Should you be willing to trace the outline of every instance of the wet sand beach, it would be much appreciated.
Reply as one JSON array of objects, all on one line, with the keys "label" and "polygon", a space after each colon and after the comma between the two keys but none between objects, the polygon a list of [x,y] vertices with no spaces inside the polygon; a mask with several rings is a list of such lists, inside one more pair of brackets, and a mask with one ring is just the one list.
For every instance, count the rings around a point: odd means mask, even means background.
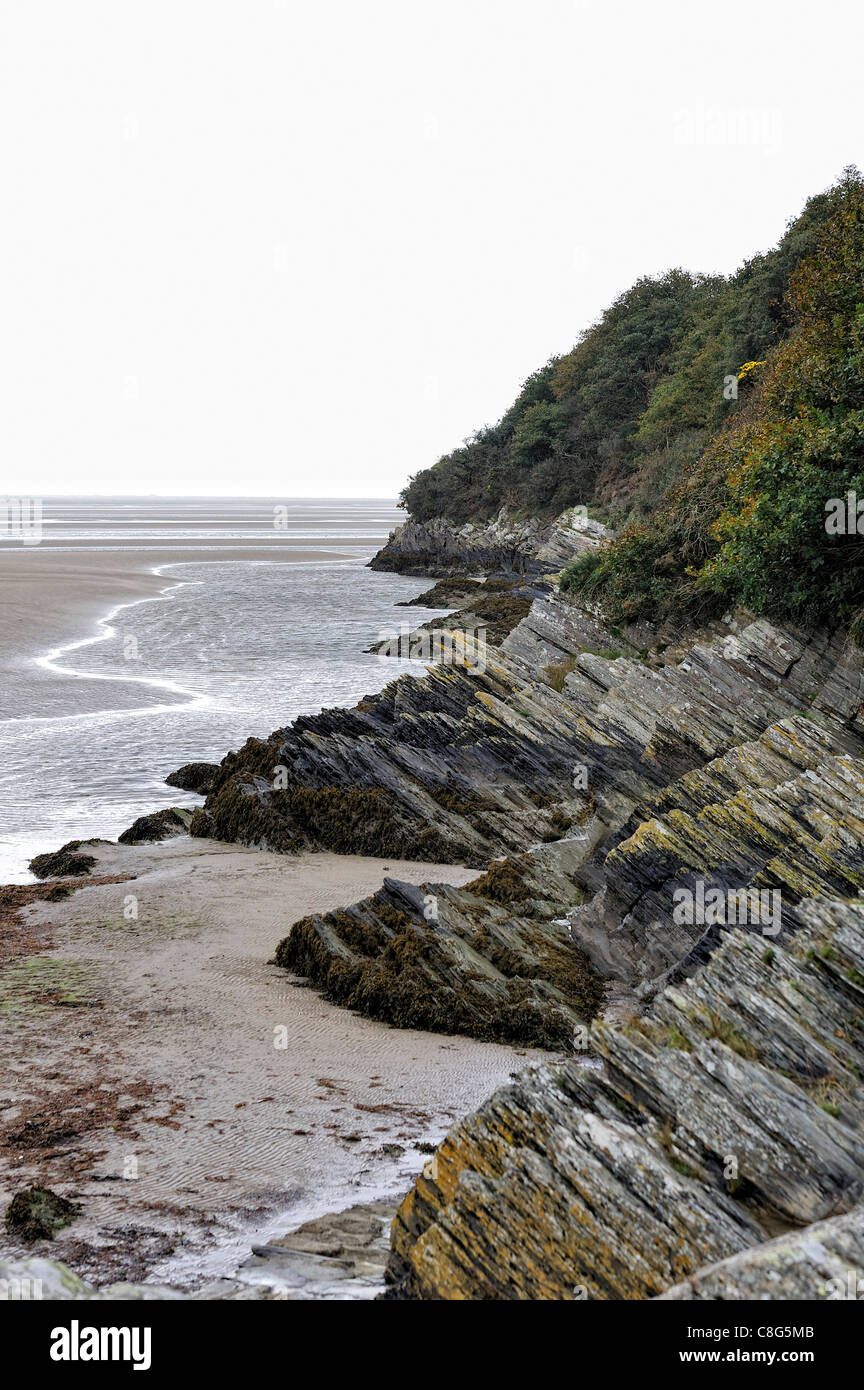
[{"label": "wet sand beach", "polygon": [[[347,906],[377,890],[387,874],[414,882],[467,882],[473,869],[328,854],[282,856],[183,836],[159,845],[98,844],[92,879],[6,891],[0,910],[0,1039],[5,1061],[0,1089],[0,1212],[21,1188],[40,1183],[80,1203],[81,1215],[51,1243],[36,1247],[97,1283],[150,1277],[194,1288],[235,1270],[255,1243],[319,1215],[403,1192],[452,1123],[526,1063],[526,1051],[455,1037],[392,1029],[338,1008],[271,963],[277,944],[300,916]],[[164,786],[165,773],[192,757],[221,758],[235,739],[268,732],[303,709],[355,699],[391,678],[393,665],[363,653],[375,631],[422,583],[363,569],[392,523],[392,511],[376,503],[294,506],[290,532],[276,541],[264,504],[70,501],[56,508],[57,524],[39,546],[0,546],[0,649],[3,653],[4,853],[17,872],[35,848],[56,848],[66,838],[118,832],[145,810],[196,799]],[[116,649],[129,634],[137,638],[142,659],[130,668]],[[2,1253],[26,1253],[3,1231]]]},{"label": "wet sand beach", "polygon": [[183,837],[159,845],[99,846],[94,875],[136,875],[127,881],[82,887],[63,902],[37,902],[20,912],[17,929],[31,949],[0,976],[0,1039],[7,1059],[0,1097],[0,1205],[17,1189],[37,1181],[81,1202],[82,1215],[53,1241],[51,1254],[98,1281],[148,1276],[194,1285],[232,1271],[257,1239],[323,1213],[403,1191],[455,1119],[474,1107],[535,1053],[466,1039],[389,1028],[329,1004],[303,983],[270,963],[277,943],[300,916],[354,902],[379,888],[384,876],[463,883],[475,875],[469,869],[327,854],[282,856]]}]

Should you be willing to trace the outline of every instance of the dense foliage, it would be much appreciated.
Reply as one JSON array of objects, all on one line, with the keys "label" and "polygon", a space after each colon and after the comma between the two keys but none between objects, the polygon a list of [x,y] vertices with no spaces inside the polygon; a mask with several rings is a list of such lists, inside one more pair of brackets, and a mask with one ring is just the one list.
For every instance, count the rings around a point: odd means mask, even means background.
[{"label": "dense foliage", "polygon": [[724,398],[724,383],[744,362],[761,360],[783,335],[788,323],[783,301],[791,270],[812,247],[815,234],[828,213],[834,194],[813,198],[773,251],[749,260],[732,278],[697,276],[679,269],[655,278],[643,278],[618,298],[569,353],[546,364],[526,381],[517,399],[498,423],[487,428],[411,480],[401,497],[412,517],[420,521],[440,516],[461,520],[492,516],[503,506],[526,513],[551,515],[577,503],[587,504],[619,520],[648,513],[690,460],[697,458],[707,438],[739,410],[740,400]]},{"label": "dense foliage", "polygon": [[784,304],[789,329],[764,362],[745,373],[744,406],[737,421],[717,431],[698,459],[685,468],[680,482],[663,497],[648,523],[631,522],[614,542],[569,569],[564,578],[565,588],[599,599],[617,618],[655,618],[685,611],[697,615],[739,602],[758,613],[769,613],[808,625],[850,623],[859,639],[864,629],[864,516],[857,515],[857,498],[864,504],[864,182],[850,170],[831,195],[811,252],[791,272]]},{"label": "dense foliage", "polygon": [[[704,277],[677,270],[640,281],[620,297],[569,353],[533,374],[504,418],[411,480],[402,497],[415,520],[444,515],[456,520],[489,516],[505,505],[517,511],[550,514],[583,502],[619,527],[617,540],[584,557],[565,573],[563,587],[595,599],[617,620],[704,615],[735,603],[807,624],[849,622],[863,633],[864,515],[858,535],[855,508],[859,496],[864,513],[864,180],[850,168],[832,189],[811,199],[774,250],[750,260],[732,277]],[[837,534],[826,529],[826,504],[854,493]]]}]

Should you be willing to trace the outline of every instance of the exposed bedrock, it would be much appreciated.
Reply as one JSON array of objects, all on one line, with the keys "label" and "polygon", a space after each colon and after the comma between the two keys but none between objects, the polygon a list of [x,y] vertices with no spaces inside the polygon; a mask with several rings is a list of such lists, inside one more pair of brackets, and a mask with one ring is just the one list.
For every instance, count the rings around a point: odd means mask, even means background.
[{"label": "exposed bedrock", "polygon": [[488,871],[463,888],[444,885],[415,886],[387,878],[381,891],[349,909],[307,917],[296,923],[276,951],[277,964],[314,980],[330,999],[390,1024],[572,1052],[578,1027],[594,1016],[602,996],[602,984],[582,953],[573,947],[559,905],[579,897],[567,872],[567,847],[551,846],[546,852],[493,862]]},{"label": "exposed bedrock", "polygon": [[571,786],[574,750],[579,744],[568,701],[527,668],[455,634],[455,662],[432,667],[426,677],[403,676],[349,710],[334,709],[300,720],[264,740],[252,740],[224,760],[204,808],[193,814],[192,833],[283,851],[312,848],[467,863],[482,868],[496,855],[522,852],[534,843],[561,838],[586,810],[584,800]]},{"label": "exposed bedrock", "polygon": [[859,1299],[864,1295],[864,1206],[859,1206],[849,1213],[776,1238],[760,1246],[709,1266],[661,1295],[662,1300],[696,1301],[701,1300],[796,1301],[818,1299],[840,1300]]},{"label": "exposed bedrock", "polygon": [[[790,903],[815,891],[848,892],[858,883],[859,852],[854,834],[842,830],[860,795],[862,678],[860,657],[827,635],[808,641],[761,622],[692,645],[682,659],[663,665],[584,650],[585,614],[558,598],[538,600],[500,652],[455,634],[452,661],[432,666],[425,677],[403,676],[349,710],[327,709],[225,757],[203,808],[192,814],[192,833],[282,851],[311,847],[486,865],[491,858],[564,837],[581,845],[580,881],[589,899],[606,889],[606,897],[576,915],[574,932],[610,975],[633,975],[625,941],[649,922],[671,919],[670,883],[704,868],[739,888],[765,877],[765,887],[783,887]],[[556,625],[557,658],[544,667],[527,663],[512,649],[550,621]],[[621,946],[601,962],[602,940],[615,928]],[[670,964],[662,949],[646,968],[655,977]],[[696,943],[688,936],[671,947],[676,958]]]},{"label": "exposed bedrock", "polygon": [[[527,615],[535,599],[546,596],[549,591],[548,585],[537,579],[489,580],[483,583],[467,580],[441,580],[434,588],[414,602],[426,601],[429,606],[447,606],[451,595],[461,606],[446,615],[432,619],[409,632],[404,625],[399,633],[374,644],[368,651],[385,656],[409,657],[423,661],[448,659],[442,654],[442,643],[434,641],[443,633],[458,632],[474,634],[485,643],[498,647]],[[459,594],[459,587],[465,583],[471,587]]]},{"label": "exposed bedrock", "polygon": [[[400,1207],[392,1232],[391,1296],[428,1299],[642,1299],[685,1285],[678,1297],[751,1296],[728,1291],[772,1267],[765,1241],[785,1236],[787,1252],[798,1251],[795,1284],[803,1297],[819,1297],[827,1266],[824,1245],[794,1241],[803,1227],[853,1213],[847,1228],[860,1231],[860,1205],[864,1191],[864,1089],[864,904],[821,901],[797,909],[797,928],[784,942],[768,947],[743,931],[730,930],[707,965],[657,997],[649,1014],[621,1027],[595,1023],[584,1057],[531,1069],[453,1128]],[[716,1278],[717,1267],[731,1272],[723,1294],[700,1289],[700,1277]],[[763,1277],[759,1297],[784,1297],[783,1284]]]},{"label": "exposed bedrock", "polygon": [[[483,580],[462,575],[439,579],[432,587],[413,598],[396,604],[396,607],[408,607],[419,606],[437,608],[453,608],[465,605],[480,591],[486,587]],[[488,581],[490,586],[509,587],[510,581]]]},{"label": "exposed bedrock", "polygon": [[440,577],[463,573],[536,574],[557,572],[584,550],[595,546],[610,533],[601,523],[589,519],[577,508],[572,508],[550,522],[542,522],[536,518],[517,520],[502,509],[495,519],[487,522],[458,522],[442,518],[421,523],[409,520],[391,533],[387,543],[369,564],[373,569]]},{"label": "exposed bedrock", "polygon": [[[583,650],[586,614],[556,598],[538,600],[513,637],[554,624],[561,661],[537,668],[511,652],[486,651],[484,661],[466,638],[459,663],[434,665],[425,677],[404,676],[349,711],[327,710],[226,757],[204,806],[192,815],[191,832],[282,851],[315,848],[466,863],[483,870],[495,857],[508,856],[534,877],[533,861],[544,845],[559,847],[565,872],[530,895],[544,902],[542,917],[515,909],[506,924],[484,903],[468,905],[458,891],[426,885],[443,906],[439,922],[428,920],[414,892],[398,885],[342,914],[299,924],[280,949],[280,962],[313,978],[334,1000],[395,1023],[527,1041],[566,1052],[574,1019],[591,1016],[578,991],[556,999],[554,979],[524,942],[546,946],[550,922],[566,950],[566,925],[583,976],[587,959],[603,981],[646,997],[703,964],[729,925],[739,924],[764,942],[785,939],[796,902],[816,894],[854,896],[864,876],[864,828],[860,658],[826,634],[810,641],[761,622],[709,634],[666,665]],[[697,904],[718,891],[731,910],[679,918],[676,895],[685,890]],[[506,971],[483,946],[484,923],[514,954]]]}]

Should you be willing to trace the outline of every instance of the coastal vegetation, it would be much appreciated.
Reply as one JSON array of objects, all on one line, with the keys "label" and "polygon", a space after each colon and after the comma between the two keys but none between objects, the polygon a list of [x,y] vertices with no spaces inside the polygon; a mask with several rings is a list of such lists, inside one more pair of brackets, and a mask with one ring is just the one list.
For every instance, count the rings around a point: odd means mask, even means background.
[{"label": "coastal vegetation", "polygon": [[849,623],[856,638],[863,634],[862,541],[855,525],[826,532],[826,508],[833,499],[864,496],[864,179],[850,168],[831,189],[810,199],[773,250],[754,257],[730,277],[694,275],[679,269],[643,279],[619,297],[568,353],[534,372],[502,419],[411,480],[402,496],[412,518],[488,519],[502,507],[547,517],[579,502],[616,527],[615,539],[578,557],[563,573],[562,589],[599,603],[610,621],[656,620],[678,614],[700,619],[740,602],[753,611],[811,626],[827,621]]}]

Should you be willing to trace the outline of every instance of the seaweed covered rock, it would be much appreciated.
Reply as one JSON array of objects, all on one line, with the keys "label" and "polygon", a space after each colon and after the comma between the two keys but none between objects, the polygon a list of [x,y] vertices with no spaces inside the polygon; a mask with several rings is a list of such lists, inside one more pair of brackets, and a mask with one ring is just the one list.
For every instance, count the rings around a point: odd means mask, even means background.
[{"label": "seaweed covered rock", "polygon": [[484,865],[497,855],[523,851],[535,843],[555,837],[570,798],[575,730],[564,698],[515,664],[494,659],[472,665],[476,650],[468,643],[456,646],[456,661],[434,667],[425,677],[402,676],[352,710],[333,709],[299,720],[265,740],[252,739],[224,760],[201,815],[196,812],[193,833],[283,852],[307,848]]},{"label": "seaweed covered rock", "polygon": [[[589,647],[594,629],[590,615],[558,596],[538,599],[499,651],[456,633],[451,655],[422,676],[404,675],[350,710],[326,710],[243,746],[223,760],[202,811],[195,815],[192,833],[285,852],[304,848],[414,857],[484,866],[492,859],[577,831],[595,873],[585,872],[589,897],[603,882],[603,856],[651,815],[664,791],[678,783],[683,797],[700,795],[683,779],[710,766],[709,781],[725,756],[756,745],[770,729],[795,716],[806,716],[816,733],[823,724],[830,738],[821,751],[814,747],[796,765],[805,772],[816,756],[856,756],[864,744],[864,686],[860,656],[847,650],[839,633],[807,637],[760,622],[720,626],[666,658],[658,651],[649,661]],[[766,745],[753,754],[770,769],[777,753]]]},{"label": "seaweed covered rock", "polygon": [[408,607],[417,606],[453,609],[466,603],[478,592],[487,587],[482,580],[460,575],[456,575],[438,580],[430,589],[424,591],[414,598],[397,603],[396,607]]},{"label": "seaweed covered rock", "polygon": [[11,1234],[29,1243],[39,1239],[52,1239],[55,1232],[70,1224],[80,1212],[80,1205],[44,1187],[34,1186],[15,1193],[6,1211],[5,1218],[7,1228]]},{"label": "seaweed covered rock", "polygon": [[131,844],[160,841],[173,836],[188,833],[192,813],[181,808],[166,808],[156,812],[140,817],[128,828],[118,836],[118,843]]},{"label": "seaweed covered rock", "polygon": [[58,850],[37,855],[31,860],[28,867],[33,874],[39,878],[74,876],[82,876],[89,873],[97,861],[94,856],[78,852],[84,844],[97,843],[93,841],[70,840]]},{"label": "seaweed covered rock", "polygon": [[[457,862],[476,853],[467,841],[448,834],[446,829],[434,824],[433,814],[424,822],[418,815],[411,815],[384,786],[357,787],[333,785],[314,787],[296,786],[274,789],[238,781],[222,782],[204,808],[197,808],[189,822],[192,836],[229,840],[282,853],[308,848],[343,853],[353,853]],[[257,754],[247,743],[240,755]]]},{"label": "seaweed covered rock", "polygon": [[219,764],[203,762],[191,762],[184,765],[164,778],[167,785],[183,790],[204,795],[210,790],[215,777],[219,770]]},{"label": "seaweed covered rock", "polygon": [[555,918],[556,902],[574,898],[575,889],[560,867],[548,860],[542,865],[527,858],[493,865],[491,871],[462,889],[440,884],[416,886],[387,878],[378,893],[348,909],[301,919],[277,948],[276,964],[313,980],[330,999],[390,1024],[572,1052],[576,1029],[594,1016],[603,988],[581,952],[571,946],[565,920]]},{"label": "seaweed covered rock", "polygon": [[[450,660],[453,641],[445,641],[445,634],[463,633],[472,635],[483,644],[482,656],[485,661],[485,646],[498,647],[527,614],[535,598],[544,592],[543,586],[536,583],[512,583],[504,581],[489,581],[477,585],[460,607],[446,616],[427,621],[409,633],[405,631],[375,643],[367,651],[379,655],[429,661]],[[439,581],[438,589],[448,581]]]},{"label": "seaweed covered rock", "polygon": [[[677,987],[664,990],[647,1014],[622,1027],[598,1020],[584,1057],[531,1069],[454,1127],[400,1207],[392,1232],[391,1296],[427,1299],[644,1299],[684,1285],[676,1296],[738,1296],[729,1289],[761,1268],[762,1286],[768,1286],[777,1246],[760,1261],[758,1250],[784,1230],[791,1259],[797,1230],[851,1215],[838,1229],[836,1255],[857,1236],[864,1189],[864,1072],[864,903],[820,900],[796,908],[796,928],[786,941],[765,949],[744,932],[729,931],[707,965]],[[799,1297],[816,1297],[835,1261],[821,1257],[794,1272]],[[713,1265],[728,1272],[728,1280],[700,1272]]]}]

